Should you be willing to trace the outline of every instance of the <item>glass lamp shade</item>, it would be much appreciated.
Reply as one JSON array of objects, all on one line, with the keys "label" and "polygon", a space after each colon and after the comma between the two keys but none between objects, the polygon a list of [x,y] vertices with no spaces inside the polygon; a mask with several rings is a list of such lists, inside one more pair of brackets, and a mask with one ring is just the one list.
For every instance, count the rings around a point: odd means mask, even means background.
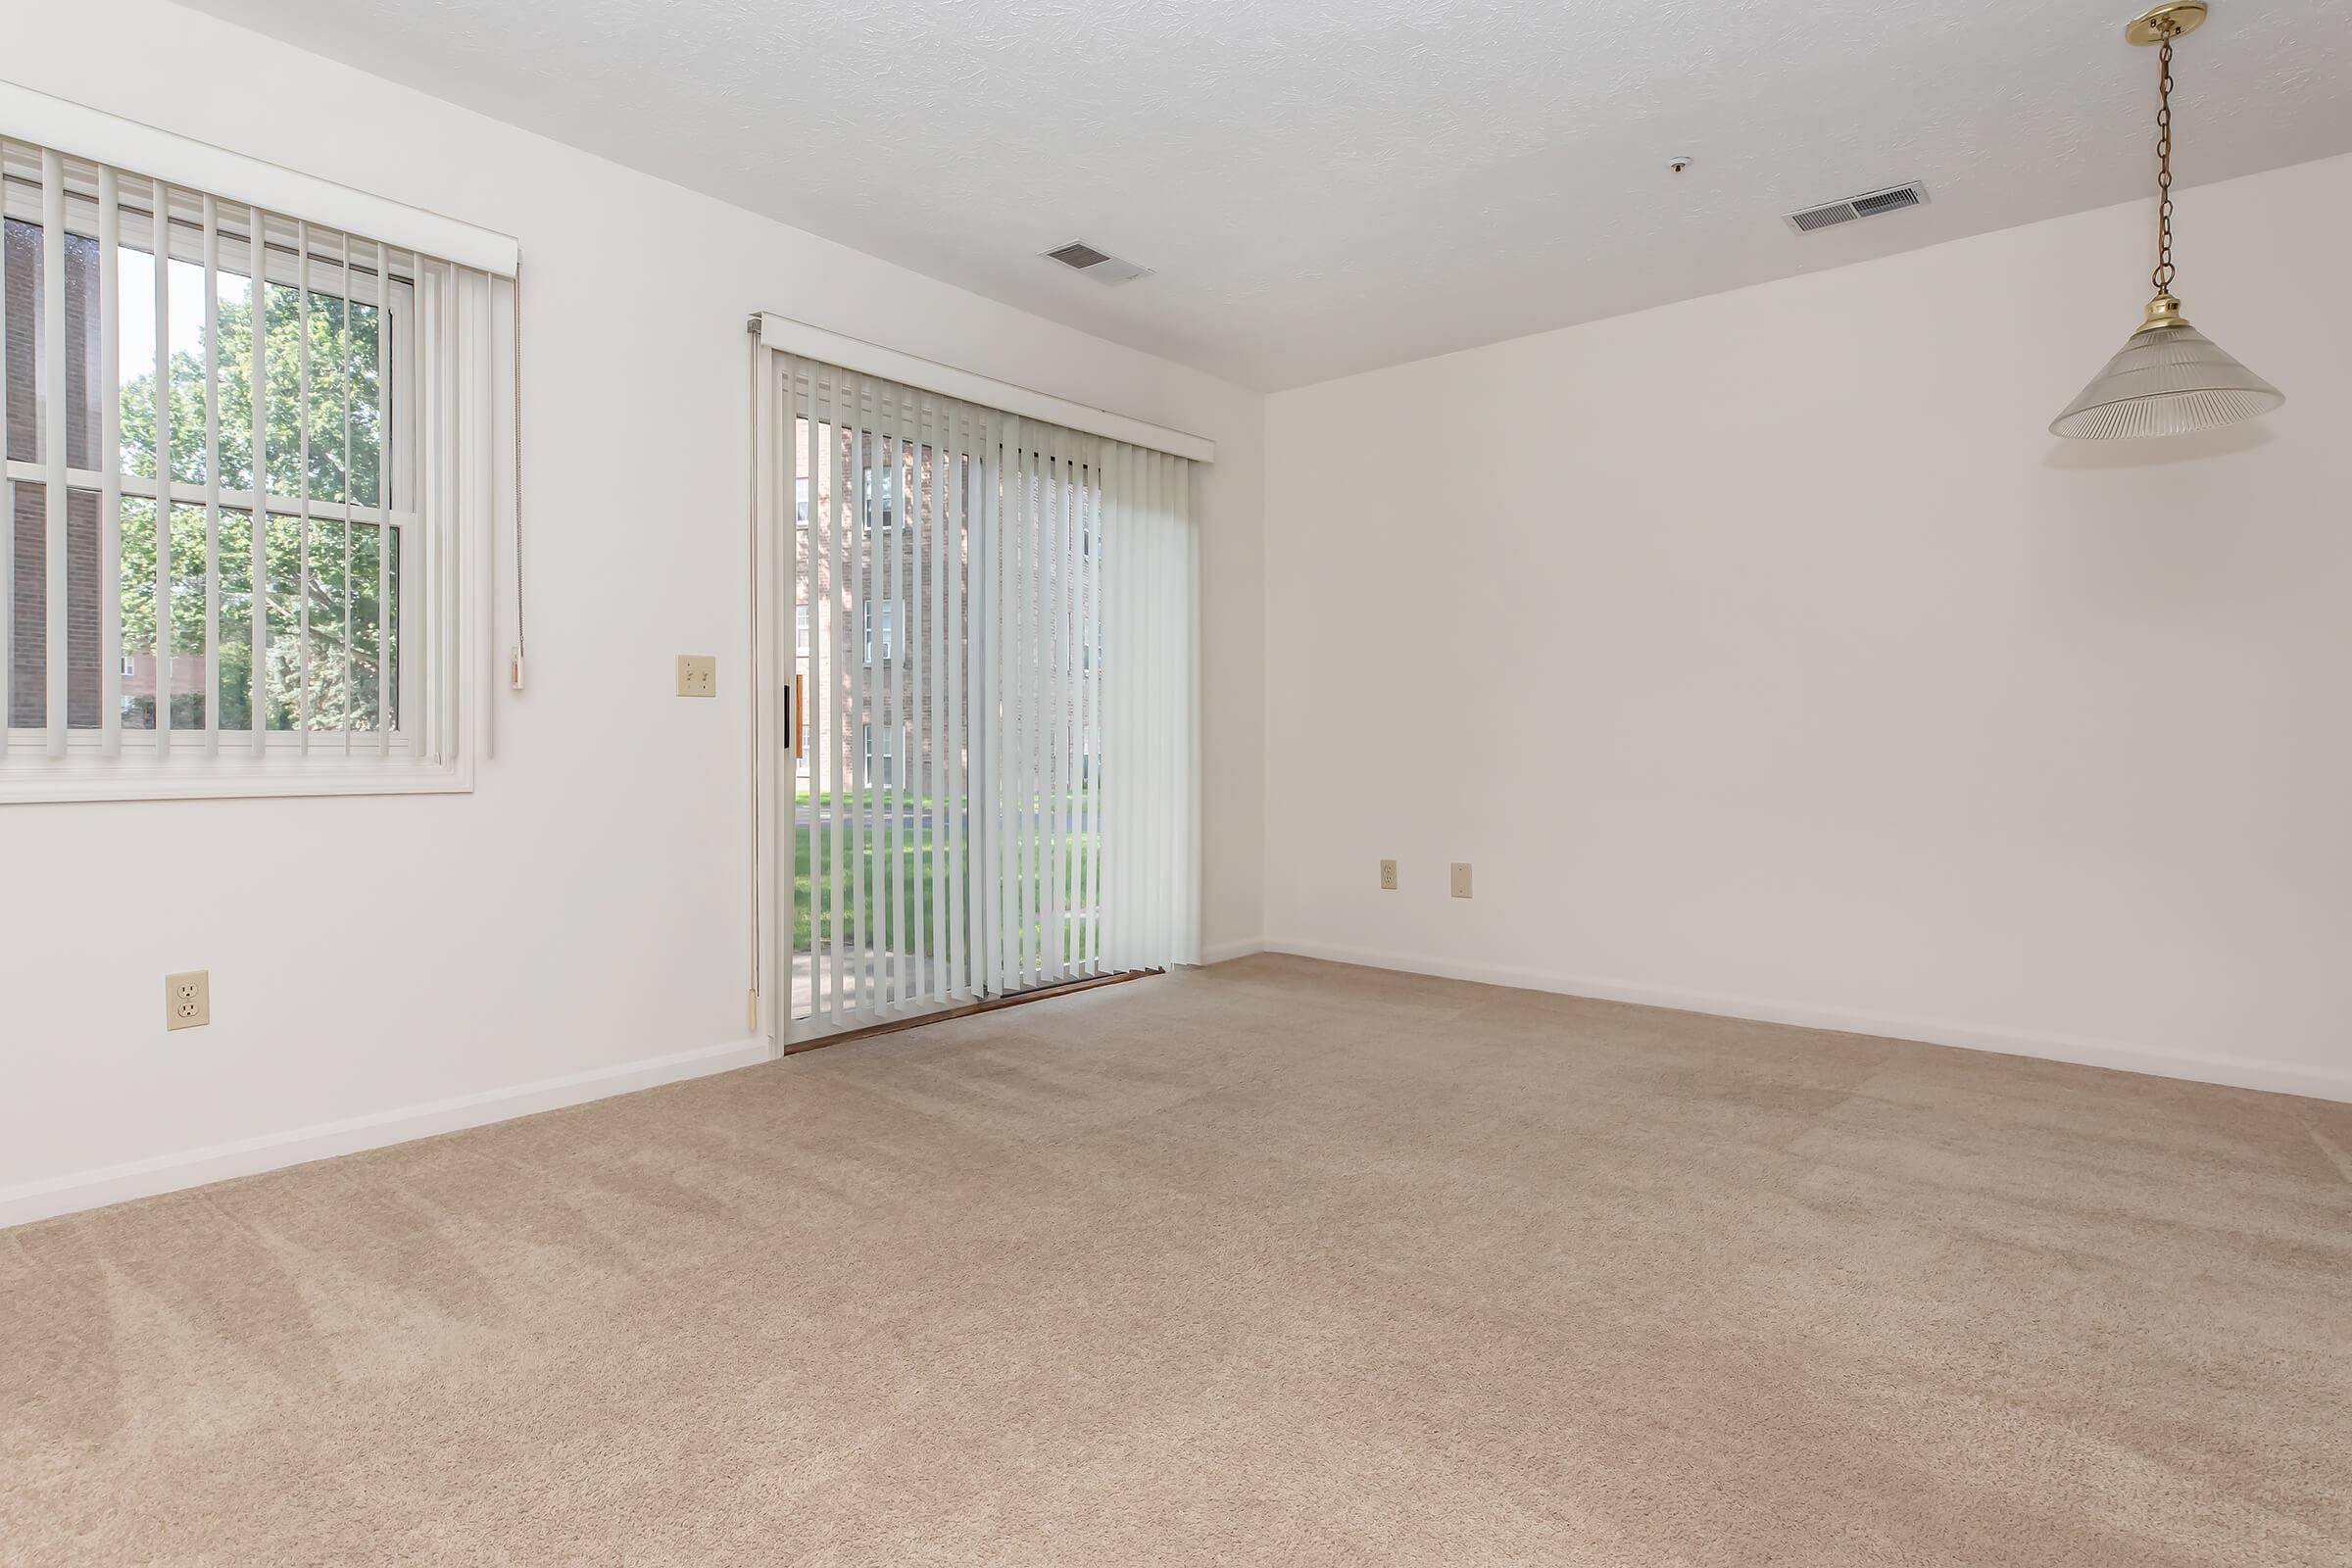
[{"label": "glass lamp shade", "polygon": [[2178,302],[2162,298],[2149,308],[2150,318],[2050,425],[2051,434],[2073,439],[2127,439],[2173,435],[2224,425],[2267,414],[2283,404],[2284,395],[2218,347],[2178,316]]}]

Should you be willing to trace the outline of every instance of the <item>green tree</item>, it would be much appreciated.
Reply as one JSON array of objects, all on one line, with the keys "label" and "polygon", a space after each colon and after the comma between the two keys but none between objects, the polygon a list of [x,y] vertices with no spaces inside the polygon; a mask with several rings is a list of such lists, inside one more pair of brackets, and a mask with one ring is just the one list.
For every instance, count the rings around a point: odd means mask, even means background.
[{"label": "green tree", "polygon": [[[322,293],[310,291],[307,341],[300,290],[271,282],[264,287],[265,469],[269,494],[280,500],[308,495],[317,514],[310,519],[271,513],[263,517],[266,579],[258,588],[269,649],[261,698],[268,728],[292,729],[300,722],[303,611],[308,606],[309,710],[313,728],[341,729],[348,710],[355,727],[374,727],[385,663],[377,647],[380,527],[341,519],[342,502],[374,507],[382,502],[382,391],[377,372],[378,311]],[[172,655],[201,655],[205,647],[205,509],[182,500],[171,508],[172,590],[167,644],[157,649],[155,513],[151,504],[127,500],[123,510],[122,600],[124,648],[156,648],[166,681]],[[224,508],[219,529],[222,728],[249,728],[255,700],[250,639],[256,601],[250,514]],[[219,482],[227,492],[253,489],[252,304],[249,292],[220,299],[216,333]],[[203,485],[208,477],[203,356],[183,350],[170,359],[171,475],[178,483]],[[157,471],[156,380],[151,372],[122,387],[121,424],[126,472],[150,477]],[[205,717],[201,691],[172,696],[174,727],[201,727]],[[345,674],[345,628],[349,624],[349,680]]]}]

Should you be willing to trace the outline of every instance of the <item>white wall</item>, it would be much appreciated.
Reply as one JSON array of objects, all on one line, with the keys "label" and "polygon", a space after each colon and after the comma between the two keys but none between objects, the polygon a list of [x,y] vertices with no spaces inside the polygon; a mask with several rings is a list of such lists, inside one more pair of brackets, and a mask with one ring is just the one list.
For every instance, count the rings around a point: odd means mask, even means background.
[{"label": "white wall", "polygon": [[[2180,285],[2191,318],[2290,394],[2269,421],[2165,445],[2082,446],[2048,438],[2045,423],[2137,324],[2151,216],[2143,202],[1280,394],[1268,399],[1268,936],[1279,949],[2352,1099],[2352,339],[2338,307],[2352,229],[2352,157],[2182,192]],[[1446,863],[1474,862],[1476,898],[1446,898]],[[1380,857],[1402,859],[1402,890],[1377,891]]]},{"label": "white wall", "polygon": [[[156,0],[9,3],[0,76],[518,236],[525,261],[525,473],[532,690],[500,706],[501,754],[470,797],[0,808],[0,1219],[389,1135],[345,1127],[281,1146],[296,1131],[543,1083],[742,1040],[749,952],[746,315],[763,307],[937,360],[1208,436],[1221,446],[1204,509],[1206,942],[1220,949],[1261,933],[1261,400],[1257,395],[906,272],[830,243]],[[200,1033],[163,1033],[161,976],[198,966],[212,971],[215,1024]],[[674,652],[717,653],[723,701],[682,702],[670,695]],[[81,1189],[80,1175],[142,1160],[167,1167]],[[182,1168],[178,1154],[243,1140],[266,1145]],[[402,1130],[492,1112],[460,1105],[392,1125]],[[271,94],[233,90],[261,72]],[[340,858],[340,895],[319,871]]]}]

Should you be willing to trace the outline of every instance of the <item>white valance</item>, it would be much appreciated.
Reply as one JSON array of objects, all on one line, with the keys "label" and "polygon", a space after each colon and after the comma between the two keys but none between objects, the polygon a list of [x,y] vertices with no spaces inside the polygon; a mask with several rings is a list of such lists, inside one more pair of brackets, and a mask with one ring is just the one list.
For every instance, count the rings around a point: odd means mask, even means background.
[{"label": "white valance", "polygon": [[761,312],[756,319],[762,347],[1006,414],[1200,463],[1216,461],[1215,442],[1197,435],[1069,400],[849,336],[772,313]]},{"label": "white valance", "polygon": [[313,224],[344,230],[498,276],[514,277],[518,265],[518,244],[513,237],[7,82],[0,82],[0,135],[46,147],[237,203],[301,217]]}]

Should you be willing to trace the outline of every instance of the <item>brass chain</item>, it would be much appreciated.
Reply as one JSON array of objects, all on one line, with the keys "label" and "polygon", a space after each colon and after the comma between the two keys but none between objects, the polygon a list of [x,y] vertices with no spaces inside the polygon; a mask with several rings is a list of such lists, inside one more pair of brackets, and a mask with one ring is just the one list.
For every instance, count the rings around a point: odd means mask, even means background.
[{"label": "brass chain", "polygon": [[2160,193],[2157,264],[2151,278],[2156,294],[2168,294],[2177,272],[2172,258],[2173,178],[2171,167],[2172,141],[2172,114],[2170,106],[2174,45],[2170,36],[2163,41],[2160,53],[2159,110],[2157,118],[2160,169],[2158,184]]}]

